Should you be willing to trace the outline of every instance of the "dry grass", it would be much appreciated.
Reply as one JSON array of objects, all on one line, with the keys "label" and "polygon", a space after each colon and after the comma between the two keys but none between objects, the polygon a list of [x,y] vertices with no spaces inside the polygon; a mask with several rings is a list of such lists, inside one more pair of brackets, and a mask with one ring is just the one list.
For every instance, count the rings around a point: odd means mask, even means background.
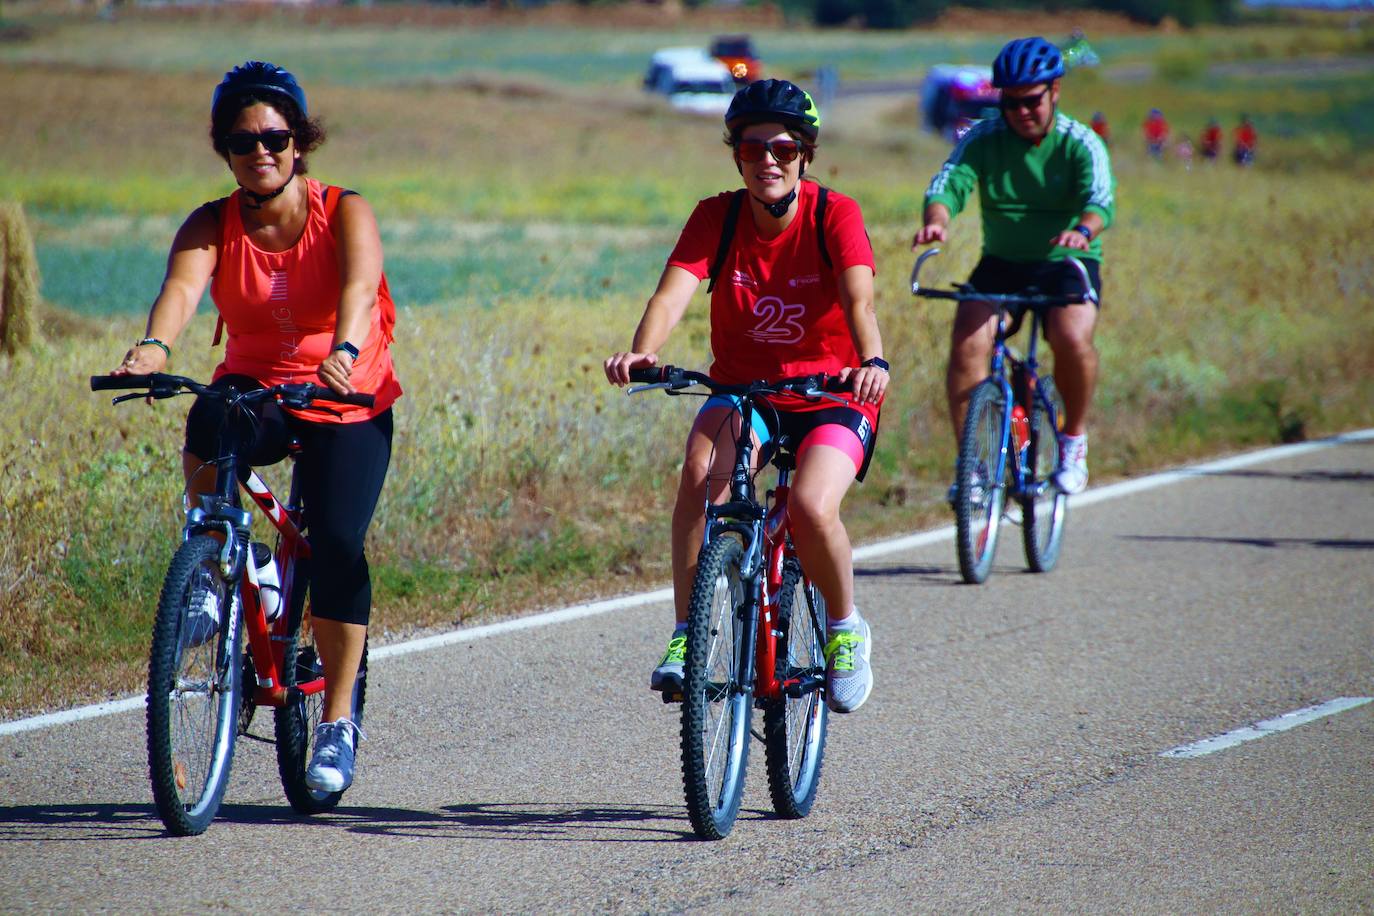
[{"label": "dry grass", "polygon": [[[369,546],[377,581],[376,630],[380,638],[664,581],[666,520],[683,430],[695,403],[653,394],[631,399],[601,382],[600,359],[627,342],[656,274],[645,273],[638,293],[579,298],[538,292],[517,298],[499,293],[510,276],[494,275],[482,295],[423,309],[403,309],[395,352],[407,393],[399,404],[395,458]],[[1101,347],[1104,368],[1094,424],[1095,481],[1244,445],[1314,435],[1374,422],[1374,280],[1367,157],[1354,170],[1301,154],[1301,137],[1263,147],[1292,146],[1279,168],[1184,170],[1141,160],[1125,142],[1117,154],[1121,218],[1108,237]],[[109,369],[143,328],[141,315],[91,321],[50,310],[39,350],[0,360],[0,709],[4,715],[137,689],[145,655],[149,612],[179,525],[176,462],[186,401],[114,408],[86,389],[85,377]],[[348,88],[323,83],[311,93],[335,131],[311,171],[362,189],[380,211],[387,235],[425,247],[526,244],[470,231],[474,222],[548,221],[573,250],[546,262],[492,249],[525,273],[583,269],[579,241],[621,238],[627,251],[648,234],[668,245],[693,201],[736,182],[714,123],[673,118],[632,91],[555,88],[508,97],[487,87]],[[0,66],[1,194],[20,192],[29,206],[84,215],[68,233],[103,244],[169,231],[183,213],[225,189],[224,175],[198,131],[205,101],[204,81],[120,70],[97,72]],[[941,404],[948,312],[938,304],[915,305],[902,287],[910,265],[909,239],[922,188],[948,148],[913,131],[909,101],[881,100],[839,106],[828,122],[818,174],[863,204],[880,261],[879,304],[889,357],[897,368],[874,469],[846,506],[846,520],[859,540],[938,520],[953,447]],[[1069,103],[1127,111],[1166,91],[1182,110],[1200,111],[1203,100],[1178,89],[1083,85]],[[177,348],[176,371],[204,378],[214,367],[210,319],[201,315]],[[704,296],[663,354],[668,361],[696,366],[707,360]],[[948,280],[965,277],[979,250],[976,218],[965,216],[939,266]],[[1280,105],[1279,95],[1236,91],[1237,102]]]}]

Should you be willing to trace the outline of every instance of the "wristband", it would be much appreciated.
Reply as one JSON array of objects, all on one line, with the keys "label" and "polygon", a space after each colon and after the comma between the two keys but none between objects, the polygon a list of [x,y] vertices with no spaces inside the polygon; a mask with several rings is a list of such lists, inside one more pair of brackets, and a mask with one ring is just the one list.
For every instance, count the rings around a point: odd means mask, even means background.
[{"label": "wristband", "polygon": [[1083,235],[1085,239],[1091,241],[1093,237],[1093,231],[1087,226],[1083,224],[1079,224],[1073,227],[1073,230]]},{"label": "wristband", "polygon": [[170,361],[171,353],[170,347],[166,343],[159,339],[151,337],[146,337],[137,342],[136,346],[153,345],[162,349]]},{"label": "wristband", "polygon": [[861,367],[875,367],[890,373],[890,367],[888,362],[881,357],[874,356],[862,361]]},{"label": "wristband", "polygon": [[342,351],[349,355],[354,362],[359,358],[360,352],[358,348],[346,340],[337,344],[333,347],[331,352]]}]

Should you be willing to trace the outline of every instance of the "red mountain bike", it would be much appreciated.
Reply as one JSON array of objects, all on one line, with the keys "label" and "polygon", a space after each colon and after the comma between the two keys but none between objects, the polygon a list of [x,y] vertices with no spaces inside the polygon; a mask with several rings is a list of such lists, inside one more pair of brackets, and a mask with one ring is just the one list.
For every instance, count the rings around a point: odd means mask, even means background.
[{"label": "red mountain bike", "polygon": [[[190,392],[227,403],[219,456],[206,463],[215,466],[216,490],[188,509],[182,540],[165,576],[154,624],[149,666],[146,719],[149,770],[156,810],[170,833],[186,836],[202,833],[214,818],[226,791],[237,735],[245,733],[257,706],[273,707],[278,768],[286,796],[294,809],[308,815],[335,807],[343,794],[310,790],[304,779],[323,705],[324,680],[306,605],[310,553],[294,470],[287,504],[282,505],[258,474],[242,461],[238,419],[254,404],[271,399],[285,407],[303,409],[320,400],[372,406],[372,395],[339,396],[327,388],[310,383],[286,384],[248,391],[209,388],[188,378],[160,373],[144,376],[94,376],[90,381],[92,390],[137,389],[138,393],[117,396],[112,403],[141,398],[163,399]],[[270,623],[265,613],[250,537],[251,513],[240,506],[239,486],[279,533],[274,555],[280,581],[281,613]],[[351,719],[361,725],[365,695],[367,659],[366,646],[353,695]],[[293,441],[287,449],[293,459],[300,445]]]},{"label": "red mountain bike", "polygon": [[629,393],[661,388],[673,396],[696,384],[738,401],[741,418],[728,502],[706,506],[707,528],[690,601],[682,696],[664,695],[664,702],[682,700],[681,731],[682,772],[689,817],[698,837],[720,840],[731,831],[741,803],[749,749],[752,709],[760,706],[764,714],[763,741],[769,787],[775,811],[784,818],[806,817],[816,797],[825,745],[828,709],[824,701],[826,616],[824,598],[806,576],[792,546],[787,509],[790,476],[795,468],[794,444],[781,438],[766,445],[765,457],[778,471],[777,483],[761,503],[756,499],[752,459],[752,416],[768,394],[794,393],[814,400],[847,387],[833,378],[818,376],[729,386],[696,372],[670,367],[631,370],[632,381],[645,383]]}]

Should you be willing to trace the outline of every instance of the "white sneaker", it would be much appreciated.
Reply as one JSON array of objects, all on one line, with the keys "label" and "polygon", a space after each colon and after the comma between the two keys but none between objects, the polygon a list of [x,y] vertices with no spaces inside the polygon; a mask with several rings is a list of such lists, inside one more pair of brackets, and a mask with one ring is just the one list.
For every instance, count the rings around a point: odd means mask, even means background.
[{"label": "white sneaker", "polygon": [[346,790],[353,781],[355,755],[355,740],[366,737],[354,722],[345,717],[333,722],[322,722],[316,727],[314,752],[307,768],[305,779],[307,786],[315,791],[338,792]]},{"label": "white sneaker", "polygon": [[873,676],[870,663],[872,638],[869,624],[862,619],[856,609],[843,627],[829,626],[824,653],[827,663],[827,702],[831,710],[838,713],[854,712],[869,698],[873,685]]},{"label": "white sneaker", "polygon": [[202,588],[193,593],[185,623],[186,645],[194,647],[202,645],[212,640],[219,630],[220,618],[218,597],[214,591]]},{"label": "white sneaker", "polygon": [[1073,495],[1083,492],[1086,488],[1088,480],[1087,453],[1087,434],[1079,436],[1064,436],[1060,448],[1060,468],[1053,476],[1052,481],[1057,488],[1066,494]]}]

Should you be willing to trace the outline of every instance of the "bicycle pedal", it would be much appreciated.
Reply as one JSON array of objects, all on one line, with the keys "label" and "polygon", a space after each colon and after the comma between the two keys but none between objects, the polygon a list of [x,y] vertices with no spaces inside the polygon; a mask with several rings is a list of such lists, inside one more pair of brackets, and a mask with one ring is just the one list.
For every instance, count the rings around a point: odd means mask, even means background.
[{"label": "bicycle pedal", "polygon": [[681,703],[683,700],[683,694],[679,691],[671,691],[665,690],[660,692],[663,704]]}]

